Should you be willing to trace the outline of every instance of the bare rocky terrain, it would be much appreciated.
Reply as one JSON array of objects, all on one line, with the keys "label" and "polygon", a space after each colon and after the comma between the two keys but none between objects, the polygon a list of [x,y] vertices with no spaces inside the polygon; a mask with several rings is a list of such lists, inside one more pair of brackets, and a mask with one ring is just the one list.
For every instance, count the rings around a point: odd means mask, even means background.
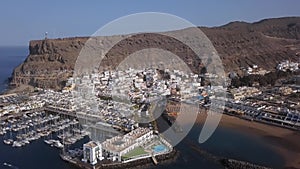
[{"label": "bare rocky terrain", "polygon": [[[204,27],[199,28],[204,32],[216,49],[223,63],[226,72],[235,71],[242,75],[241,67],[247,67],[255,64],[267,70],[273,70],[278,63],[287,60],[298,62],[300,57],[300,17],[288,17],[286,18],[267,19],[255,23],[237,22],[233,22],[223,26],[210,28]],[[11,82],[11,87],[19,87],[25,85],[44,88],[61,89],[68,77],[72,76],[73,69],[78,56],[85,43],[90,38],[86,37],[75,37],[71,38],[35,40],[29,42],[29,55],[23,63],[14,69]],[[104,57],[100,67],[103,69],[108,69],[115,68],[126,56],[142,49],[153,48],[165,49],[171,51],[188,64],[192,71],[197,72],[201,66],[201,62],[189,48],[175,39],[165,37],[150,33],[142,34],[123,40],[113,47]],[[103,39],[110,39],[110,37],[106,37]]]}]

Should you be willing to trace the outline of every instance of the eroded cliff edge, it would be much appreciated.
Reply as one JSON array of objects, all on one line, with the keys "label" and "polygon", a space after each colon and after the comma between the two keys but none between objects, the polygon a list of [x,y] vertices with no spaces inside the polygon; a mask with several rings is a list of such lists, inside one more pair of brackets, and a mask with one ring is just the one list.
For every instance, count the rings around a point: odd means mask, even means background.
[{"label": "eroded cliff edge", "polygon": [[[274,69],[276,64],[285,60],[295,61],[299,62],[300,52],[300,17],[290,17],[286,18],[267,19],[256,23],[234,22],[228,24],[220,27],[207,28],[203,27],[200,28],[212,42],[222,60],[226,72],[235,71],[241,74],[241,68],[250,66],[254,64],[265,69],[270,70]],[[43,88],[62,89],[67,78],[72,75],[73,68],[80,51],[89,37],[76,37],[74,38],[36,40],[30,41],[29,48],[29,55],[23,63],[14,69],[11,82],[11,87],[18,87],[24,85],[28,85]],[[166,49],[174,50],[186,60],[191,61],[191,65],[196,71],[199,61],[195,60],[192,52],[186,52],[186,48],[179,44],[174,44],[174,40],[170,39],[166,40],[151,34],[147,34],[139,36],[135,39],[128,39],[119,44],[105,59],[103,63],[109,65],[117,63],[126,55],[130,52],[149,47],[158,47],[162,46]]]},{"label": "eroded cliff edge", "polygon": [[12,85],[17,87],[21,85],[29,85],[37,87],[43,87],[47,88],[60,89],[64,85],[64,81],[67,77],[71,75],[76,59],[82,47],[85,43],[88,38],[82,37],[84,38],[70,38],[58,39],[36,40],[30,41],[29,46],[29,54],[25,61],[20,65],[14,69],[12,77],[11,84]]}]

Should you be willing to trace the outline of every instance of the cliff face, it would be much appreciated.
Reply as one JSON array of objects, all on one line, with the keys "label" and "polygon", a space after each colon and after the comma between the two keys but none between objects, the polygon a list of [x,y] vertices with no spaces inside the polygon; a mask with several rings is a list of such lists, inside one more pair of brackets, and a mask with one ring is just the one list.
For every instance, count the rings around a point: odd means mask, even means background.
[{"label": "cliff face", "polygon": [[[241,72],[241,67],[246,67],[255,64],[268,70],[273,69],[280,62],[286,60],[299,61],[300,49],[300,17],[292,17],[288,18],[268,19],[256,23],[234,22],[220,27],[208,28],[200,28],[205,33],[217,50],[223,62],[226,72],[233,71]],[[81,38],[52,39],[31,41],[29,45],[30,54],[25,61],[14,70],[11,85],[18,86],[25,84],[45,88],[59,89],[64,85],[64,81],[71,75],[76,60],[82,47],[89,37],[83,37]],[[107,54],[103,63],[111,65],[116,64],[125,56],[135,51],[145,48],[153,47],[173,50],[175,54],[180,55],[181,58],[187,62],[191,62],[192,67],[196,71],[200,61],[195,59],[193,52],[186,52],[188,49],[183,45],[177,44],[173,39],[163,40],[153,34],[146,34],[135,38],[123,41]]]},{"label": "cliff face", "polygon": [[64,85],[63,83],[66,78],[71,75],[76,59],[82,47],[88,38],[68,38],[64,39],[57,39],[53,40],[51,39],[30,41],[29,48],[29,55],[25,61],[20,65],[14,69],[11,84],[15,86],[25,85],[24,84],[33,86],[37,87],[59,89]]}]

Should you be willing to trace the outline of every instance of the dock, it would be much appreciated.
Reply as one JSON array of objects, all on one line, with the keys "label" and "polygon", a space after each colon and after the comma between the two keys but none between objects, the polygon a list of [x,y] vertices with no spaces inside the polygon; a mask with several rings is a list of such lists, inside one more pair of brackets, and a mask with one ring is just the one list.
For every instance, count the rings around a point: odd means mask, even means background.
[{"label": "dock", "polygon": [[154,164],[157,165],[158,163],[157,158],[156,160],[155,156],[152,155],[151,158]]}]

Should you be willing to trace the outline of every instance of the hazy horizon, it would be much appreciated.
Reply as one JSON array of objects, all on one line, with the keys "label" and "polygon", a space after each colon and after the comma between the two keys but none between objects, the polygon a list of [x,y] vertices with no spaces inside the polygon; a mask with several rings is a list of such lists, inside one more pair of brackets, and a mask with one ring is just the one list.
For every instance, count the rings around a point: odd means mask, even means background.
[{"label": "hazy horizon", "polygon": [[128,3],[121,3],[118,1],[98,1],[81,3],[82,1],[63,2],[55,0],[53,1],[44,1],[31,0],[27,1],[9,1],[1,2],[0,11],[1,30],[0,33],[1,38],[0,42],[0,46],[27,46],[30,40],[44,39],[44,33],[48,31],[48,37],[52,39],[67,37],[76,37],[89,36],[106,24],[120,17],[136,13],[145,12],[155,12],[168,13],[180,17],[189,21],[194,25],[207,27],[220,26],[235,21],[256,22],[268,18],[273,18],[293,16],[300,16],[300,11],[298,8],[300,5],[300,1],[296,0],[268,1],[262,1],[258,0],[246,1],[231,0],[220,2],[216,0],[208,1],[201,1],[193,0],[188,2],[184,1],[173,1],[169,0],[163,1],[156,0],[143,2],[135,0]]},{"label": "hazy horizon", "polygon": [[[201,27],[205,27],[209,28],[218,27],[224,26],[233,22],[242,22],[251,23],[249,24],[259,22],[266,19],[271,19],[282,18],[299,17],[300,17],[300,16],[284,16],[282,17],[277,17],[263,18],[256,21],[249,22],[241,20],[236,20],[230,21],[227,23],[225,23],[221,25],[209,26],[197,25],[195,26]],[[28,47],[30,41],[35,40],[42,40],[45,38],[42,36],[38,39],[29,39],[27,43],[28,44],[23,44],[11,45],[13,44],[4,45],[0,44],[0,47],[26,47],[24,48]],[[79,38],[90,37],[90,35],[81,35],[83,36],[78,35],[74,36],[70,35],[71,36],[55,37],[48,37],[48,39],[56,39],[73,38]],[[112,35],[108,35],[106,36],[110,36]],[[176,31],[175,29],[174,31]],[[117,33],[116,35],[118,35]]]}]

